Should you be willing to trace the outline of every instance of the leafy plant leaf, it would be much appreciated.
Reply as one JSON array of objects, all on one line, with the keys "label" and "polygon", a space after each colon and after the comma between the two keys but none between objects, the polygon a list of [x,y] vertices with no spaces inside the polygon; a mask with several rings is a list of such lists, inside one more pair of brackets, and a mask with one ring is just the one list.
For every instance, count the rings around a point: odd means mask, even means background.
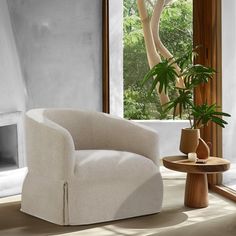
[{"label": "leafy plant leaf", "polygon": [[230,114],[223,112],[217,111],[216,109],[220,107],[215,104],[209,105],[206,103],[204,103],[204,104],[196,106],[193,107],[192,114],[194,116],[195,120],[195,128],[199,128],[203,126],[203,125],[207,125],[209,121],[211,121],[224,128],[225,127],[224,125],[228,123],[220,117],[224,116],[229,117],[230,117]]},{"label": "leafy plant leaf", "polygon": [[172,109],[174,109],[173,113],[173,117],[174,119],[177,114],[176,115],[177,106],[179,109],[179,113],[180,119],[182,116],[182,112],[185,110],[191,108],[189,107],[193,107],[192,92],[186,89],[184,89],[178,88],[179,94],[179,96],[178,96],[174,99],[164,105],[164,110],[167,112],[171,110]]},{"label": "leafy plant leaf", "polygon": [[209,79],[212,79],[215,72],[215,70],[209,67],[206,67],[202,65],[197,64],[191,66],[184,71],[182,75],[184,77],[184,81],[186,88],[191,89],[192,89],[202,83],[208,83]]},{"label": "leafy plant leaf", "polygon": [[163,91],[167,94],[169,88],[175,84],[176,78],[178,76],[172,64],[171,66],[170,60],[164,59],[166,60],[164,60],[153,67],[145,76],[142,82],[142,86],[143,85],[149,80],[153,78],[152,84],[150,89],[149,93],[152,93],[159,82],[159,93],[161,93]]}]

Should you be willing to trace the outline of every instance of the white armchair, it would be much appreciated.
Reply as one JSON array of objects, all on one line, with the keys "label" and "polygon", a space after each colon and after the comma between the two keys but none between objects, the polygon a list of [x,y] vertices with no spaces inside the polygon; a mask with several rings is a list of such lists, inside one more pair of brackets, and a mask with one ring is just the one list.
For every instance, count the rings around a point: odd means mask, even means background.
[{"label": "white armchair", "polygon": [[143,215],[156,213],[161,210],[163,194],[163,182],[159,171],[158,140],[158,134],[152,130],[130,121],[102,113],[67,109],[34,109],[26,113],[25,123],[26,127],[26,145],[28,172],[23,185],[21,211],[60,225],[78,225],[109,221]]}]

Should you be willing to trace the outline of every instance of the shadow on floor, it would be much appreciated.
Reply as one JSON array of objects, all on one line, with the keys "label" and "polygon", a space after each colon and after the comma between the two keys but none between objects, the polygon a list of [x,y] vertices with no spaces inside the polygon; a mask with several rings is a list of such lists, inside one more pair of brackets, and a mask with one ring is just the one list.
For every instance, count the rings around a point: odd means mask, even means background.
[{"label": "shadow on floor", "polygon": [[182,212],[181,213],[181,209],[173,210],[151,215],[110,222],[90,225],[86,226],[59,226],[20,212],[20,201],[15,202],[5,203],[0,204],[0,234],[5,236],[10,235],[15,235],[14,232],[17,232],[17,236],[38,235],[53,235],[69,233],[77,232],[89,229],[102,228],[107,230],[107,226],[111,225],[115,225],[116,227],[136,229],[143,228],[141,229],[150,228],[159,228],[172,226],[178,224],[187,220],[187,215]]},{"label": "shadow on floor", "polygon": [[188,219],[188,216],[182,212],[187,210],[184,208],[182,209],[175,209],[167,211],[163,211],[160,213],[155,214],[146,216],[138,217],[126,220],[120,221],[118,221],[115,225],[119,227],[125,228],[140,229],[163,228],[177,225],[182,223]]}]

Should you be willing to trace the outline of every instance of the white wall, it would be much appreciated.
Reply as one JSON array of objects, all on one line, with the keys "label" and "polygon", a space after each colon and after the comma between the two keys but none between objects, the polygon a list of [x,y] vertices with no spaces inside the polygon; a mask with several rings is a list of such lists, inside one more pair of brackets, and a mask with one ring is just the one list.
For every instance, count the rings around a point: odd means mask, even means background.
[{"label": "white wall", "polygon": [[[26,103],[27,109],[38,107],[72,107],[102,111],[102,62],[101,58],[102,54],[102,0],[21,0],[8,0],[8,4],[12,26],[11,29],[8,11],[1,7],[1,10],[8,15],[9,25],[6,30],[13,31],[20,60],[22,73],[27,89],[27,99]],[[110,1],[110,88],[110,109],[111,113],[123,117],[123,43],[123,0],[117,0],[115,1]],[[19,90],[24,91],[21,87]]]},{"label": "white wall", "polygon": [[236,4],[236,0],[223,0],[222,3],[222,31],[223,29],[222,36],[222,56],[223,68],[222,72],[223,72],[222,76],[223,80],[223,111],[230,113],[232,117],[228,119],[229,123],[223,131],[223,147],[224,157],[236,161],[235,152],[236,154],[236,147],[235,143],[236,137],[236,124],[235,120],[236,114],[236,103],[233,101],[236,101],[236,69],[235,71],[236,63]]},{"label": "white wall", "polygon": [[24,110],[25,106],[25,91],[22,77],[16,48],[10,20],[7,3],[6,0],[1,0],[0,3],[0,112],[7,111]]},{"label": "white wall", "polygon": [[153,129],[157,131],[159,135],[160,156],[161,158],[165,156],[176,155],[184,155],[179,150],[180,137],[181,133],[181,129],[184,128],[189,127],[189,122],[186,120],[146,120],[148,121],[142,120],[144,121],[135,121],[138,123],[144,125]]},{"label": "white wall", "polygon": [[20,0],[8,0],[9,9],[22,69],[23,75],[27,88],[28,95],[27,104],[27,109],[38,107],[71,107],[101,111],[102,109],[102,0]]},{"label": "white wall", "polygon": [[228,185],[228,183],[233,181],[235,186],[236,180],[235,174],[236,168],[234,167],[236,163],[236,147],[235,143],[236,139],[236,119],[235,121],[236,113],[236,69],[236,31],[236,0],[223,0],[222,3],[222,58],[223,68],[222,72],[223,84],[223,111],[227,112],[231,114],[231,118],[227,119],[229,123],[223,131],[223,157],[231,161],[232,165],[230,171],[224,172],[224,184]]},{"label": "white wall", "polygon": [[109,44],[110,58],[110,113],[118,116],[123,117],[123,0],[113,0],[109,2],[109,34],[110,40]]},{"label": "white wall", "polygon": [[[14,36],[12,30],[8,7],[6,0],[0,0],[0,124],[1,126],[13,124],[18,123],[17,130],[18,136],[18,150],[19,166],[22,167],[24,164],[24,150],[22,138],[19,138],[23,136],[22,131],[22,127],[21,112],[14,113],[17,111],[25,111],[25,97],[26,93],[23,80],[18,56],[15,44]],[[12,194],[20,193],[21,191],[23,180],[26,172],[22,173],[22,169],[16,170],[16,172],[20,174],[15,174],[15,172],[15,170],[9,171],[2,171],[4,166],[1,166],[1,170],[0,181],[0,197]],[[9,146],[9,142],[13,140],[9,139],[6,144]],[[16,144],[12,145],[15,146]]]}]

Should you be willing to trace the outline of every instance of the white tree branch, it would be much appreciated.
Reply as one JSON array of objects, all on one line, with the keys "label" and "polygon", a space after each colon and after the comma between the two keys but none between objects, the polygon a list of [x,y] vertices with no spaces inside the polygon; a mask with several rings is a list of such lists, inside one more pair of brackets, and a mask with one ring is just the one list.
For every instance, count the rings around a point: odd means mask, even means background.
[{"label": "white tree branch", "polygon": [[[167,59],[172,58],[173,56],[169,51],[163,44],[161,40],[159,35],[160,27],[160,21],[161,15],[164,9],[166,2],[170,2],[173,0],[157,0],[157,1],[154,8],[151,20],[151,28],[154,41],[156,48],[163,57]],[[180,87],[184,87],[183,81],[182,79],[178,79],[176,83],[176,86]],[[175,67],[177,73],[180,74],[180,69],[177,64],[172,65]]]},{"label": "white tree branch", "polygon": [[[142,24],[144,36],[145,43],[148,61],[149,63],[149,67],[151,68],[157,64],[161,62],[161,58],[156,49],[155,43],[153,38],[153,34],[150,26],[150,22],[146,7],[145,0],[137,0],[137,4]],[[163,91],[160,95],[159,93],[161,105],[162,104],[164,104],[168,102],[169,100],[168,95],[166,95]],[[157,86],[157,90],[158,92],[158,87],[160,86]]]}]

